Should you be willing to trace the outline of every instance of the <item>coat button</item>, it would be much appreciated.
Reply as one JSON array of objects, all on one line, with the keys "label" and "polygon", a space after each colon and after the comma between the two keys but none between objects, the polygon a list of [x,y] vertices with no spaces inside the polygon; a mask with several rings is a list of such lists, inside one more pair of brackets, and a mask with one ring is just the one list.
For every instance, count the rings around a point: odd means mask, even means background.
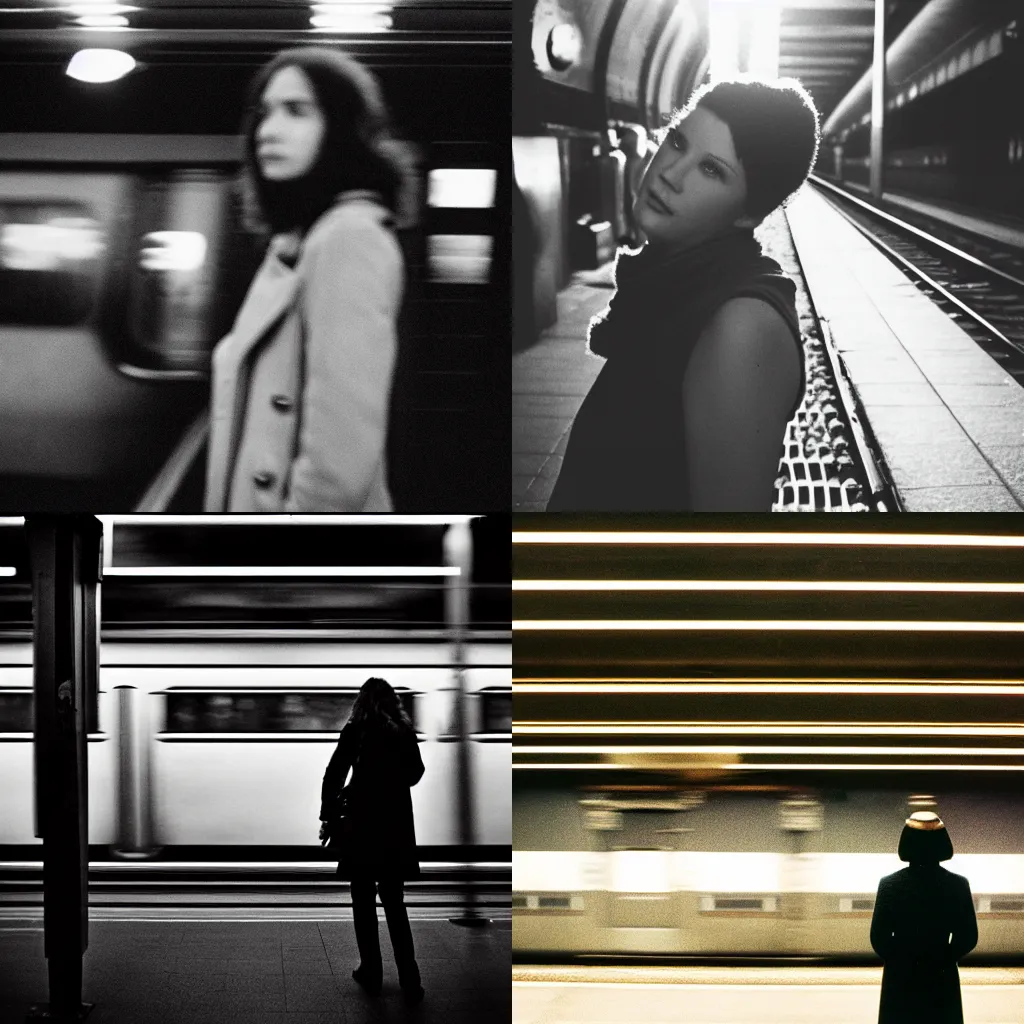
[{"label": "coat button", "polygon": [[283,394],[274,394],[271,399],[271,403],[274,408],[280,411],[286,412],[292,410],[294,406],[292,399],[288,396]]},{"label": "coat button", "polygon": [[253,475],[253,481],[256,486],[261,489],[267,489],[274,485],[276,478],[275,474],[268,471],[259,471]]}]

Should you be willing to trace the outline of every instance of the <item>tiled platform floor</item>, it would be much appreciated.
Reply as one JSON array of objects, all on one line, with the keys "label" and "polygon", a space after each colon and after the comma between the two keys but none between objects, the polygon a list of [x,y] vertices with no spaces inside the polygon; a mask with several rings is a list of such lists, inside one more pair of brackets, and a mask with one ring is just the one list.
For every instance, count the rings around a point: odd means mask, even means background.
[{"label": "tiled platform floor", "polygon": [[[84,999],[97,1005],[88,1018],[89,1024],[353,1024],[360,1022],[414,1021],[453,1024],[499,1024],[510,1019],[511,921],[496,921],[487,928],[466,929],[442,920],[412,920],[412,929],[426,997],[418,1007],[406,1007],[399,988],[383,918],[380,926],[385,978],[382,996],[370,997],[350,977],[357,958],[352,921],[181,922],[91,921],[90,942],[84,961]],[[0,921],[0,1022],[21,1024],[30,1004],[47,1000],[47,974],[40,921]]]}]

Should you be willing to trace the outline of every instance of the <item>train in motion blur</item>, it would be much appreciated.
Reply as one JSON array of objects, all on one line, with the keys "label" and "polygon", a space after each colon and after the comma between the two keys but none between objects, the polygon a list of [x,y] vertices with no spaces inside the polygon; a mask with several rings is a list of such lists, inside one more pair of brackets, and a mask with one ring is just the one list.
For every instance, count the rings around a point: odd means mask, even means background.
[{"label": "train in motion blur", "polygon": [[1024,807],[1024,794],[962,787],[924,794],[892,788],[850,789],[835,781],[822,791],[744,778],[699,786],[652,773],[631,785],[589,784],[575,788],[516,782],[513,839],[513,947],[518,955],[576,956],[597,955],[821,957],[847,961],[871,957],[870,924],[879,879],[906,866],[895,854],[904,819],[917,810],[937,810],[948,827],[955,853],[945,868],[969,878],[980,930],[974,959],[1020,958],[1024,953]]},{"label": "train in motion blur", "polygon": [[[507,481],[494,471],[495,459],[507,450],[507,362],[509,239],[508,97],[511,69],[510,4],[396,3],[379,31],[313,28],[305,0],[270,5],[149,4],[125,9],[132,23],[119,33],[84,29],[58,2],[0,14],[0,257],[0,511],[111,509],[152,513],[201,511],[211,350],[230,327],[266,244],[244,230],[238,182],[242,150],[239,135],[249,80],[280,50],[299,45],[327,45],[347,51],[377,74],[417,190],[401,213],[398,233],[408,267],[389,435],[392,494],[398,511],[422,513],[505,507]],[[136,69],[119,81],[85,84],[64,73],[73,52],[113,44],[133,55]]]},{"label": "train in motion blur", "polygon": [[[418,841],[423,862],[509,862],[511,704],[507,518],[443,525],[282,525],[188,526],[114,521],[110,541],[114,554],[101,587],[102,621],[98,700],[88,711],[90,841],[95,859],[199,859],[307,859],[318,854],[320,784],[324,770],[361,684],[370,676],[382,676],[395,687],[416,728],[426,772],[412,792]],[[31,597],[20,526],[3,527],[0,546],[15,573],[0,580],[0,762],[0,860],[27,860],[39,855],[33,794]],[[468,782],[472,832],[469,848],[458,817]],[[460,771],[460,748],[465,741],[469,772]],[[454,549],[447,534],[464,531]],[[264,565],[253,568],[253,552],[260,552]]]},{"label": "train in motion blur", "polygon": [[[1019,5],[1001,0],[981,5],[963,0],[926,4],[887,49],[887,91],[884,119],[884,190],[985,212],[1000,220],[1024,217],[1024,134],[1015,105],[1006,99],[1019,94],[1024,82]],[[865,190],[869,183],[871,120],[871,75],[869,69],[823,124],[823,145],[817,168],[821,175]]]}]

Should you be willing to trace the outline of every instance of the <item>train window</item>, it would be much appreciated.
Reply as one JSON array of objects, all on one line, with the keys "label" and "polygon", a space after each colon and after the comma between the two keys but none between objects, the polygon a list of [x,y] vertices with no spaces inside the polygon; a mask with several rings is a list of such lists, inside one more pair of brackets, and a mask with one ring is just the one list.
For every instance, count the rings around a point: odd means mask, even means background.
[{"label": "train window", "polygon": [[[301,692],[268,693],[259,691],[203,693],[170,691],[167,695],[167,733],[269,733],[338,732],[347,720],[356,696],[354,691],[345,693]],[[415,694],[402,691],[399,695],[405,709],[415,725]]]},{"label": "train window", "polygon": [[1024,900],[1020,899],[1012,899],[980,898],[978,902],[978,911],[982,913],[1024,913]]},{"label": "train window", "polygon": [[489,235],[467,234],[433,234],[427,237],[427,251],[428,281],[451,284],[486,284],[488,280],[494,239]]},{"label": "train window", "polygon": [[494,205],[497,176],[496,170],[484,168],[437,168],[429,172],[428,183],[428,204],[433,207],[464,208],[489,208]]},{"label": "train window", "polygon": [[740,912],[773,913],[777,911],[777,897],[738,897],[702,896],[700,908],[702,912]]},{"label": "train window", "polygon": [[136,253],[129,272],[128,324],[131,362],[146,368],[169,371],[206,371],[216,329],[218,287],[217,268],[226,232],[225,222],[229,193],[224,179],[210,171],[181,171],[144,183],[140,203],[140,220],[136,235]]},{"label": "train window", "polygon": [[31,202],[10,200],[0,202],[0,322],[48,325],[75,325],[87,319],[94,305],[106,243],[102,228],[83,204],[63,202]]},{"label": "train window", "polygon": [[31,733],[33,729],[33,694],[29,692],[8,692],[0,694],[0,733]]},{"label": "train window", "polygon": [[571,901],[569,897],[558,896],[560,897],[542,896],[538,898],[538,909],[570,909],[571,905]]},{"label": "train window", "polygon": [[539,910],[550,911],[573,911],[580,912],[584,910],[583,896],[570,896],[566,895],[550,896],[531,894],[513,894],[512,909],[535,911]]},{"label": "train window", "polygon": [[479,694],[481,701],[481,732],[491,734],[510,734],[512,725],[512,693],[507,691],[499,691],[493,692],[483,691]]},{"label": "train window", "polygon": [[874,907],[874,898],[840,898],[839,903],[839,911],[842,913],[857,913],[872,912]]}]

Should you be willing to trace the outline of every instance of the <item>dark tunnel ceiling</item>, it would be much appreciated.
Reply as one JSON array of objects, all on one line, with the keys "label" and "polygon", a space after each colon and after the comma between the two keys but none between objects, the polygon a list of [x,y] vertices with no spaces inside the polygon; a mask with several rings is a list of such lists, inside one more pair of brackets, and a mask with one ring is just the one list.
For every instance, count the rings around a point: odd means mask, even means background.
[{"label": "dark tunnel ceiling", "polygon": [[[780,76],[797,77],[812,95],[824,121],[839,102],[850,90],[872,63],[874,27],[874,0],[786,0],[782,11],[780,29]],[[929,0],[887,0],[887,43],[891,44]]]},{"label": "dark tunnel ceiling", "polygon": [[[674,87],[688,91],[690,77],[701,70],[700,61],[688,61],[690,67],[676,76],[652,70],[657,62],[667,60],[659,45],[662,24],[679,33],[683,19],[668,0],[526,0],[514,4],[514,46],[518,96],[515,113],[518,130],[527,134],[540,129],[538,121],[598,130],[608,118],[636,119],[653,127],[668,110],[657,110],[656,94],[674,77]],[[811,92],[824,120],[872,64],[875,0],[782,0],[780,35],[780,75],[798,77]],[[595,5],[582,20],[589,22],[590,41],[579,72],[568,71],[564,77],[534,66],[536,41],[531,14],[544,26],[557,9],[585,11],[585,4]],[[890,44],[926,5],[929,0],[886,0],[887,40]],[[643,97],[641,109],[621,96],[623,78],[631,66]],[[604,85],[589,76],[609,75],[608,95],[599,100],[594,92],[604,92]],[[703,0],[688,0],[699,13]],[[694,17],[697,22],[704,20],[698,12]],[[672,102],[683,103],[682,94]]]}]

